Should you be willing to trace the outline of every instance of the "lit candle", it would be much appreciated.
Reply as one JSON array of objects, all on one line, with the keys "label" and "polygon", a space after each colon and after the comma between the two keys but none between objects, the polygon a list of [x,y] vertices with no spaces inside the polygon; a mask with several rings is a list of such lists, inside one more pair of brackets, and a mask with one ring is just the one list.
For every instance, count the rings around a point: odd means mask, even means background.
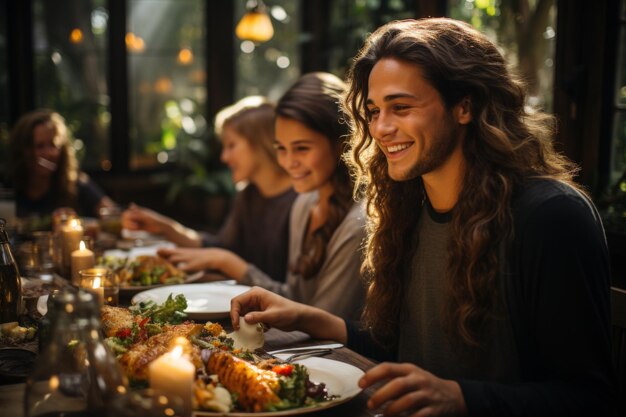
[{"label": "lit candle", "polygon": [[80,286],[80,278],[79,271],[85,269],[92,268],[95,264],[95,257],[94,252],[86,248],[85,242],[81,240],[79,244],[79,249],[72,252],[71,255],[71,265],[72,283],[77,286]]},{"label": "lit candle", "polygon": [[164,354],[152,362],[149,366],[149,377],[150,387],[155,390],[162,392],[167,396],[181,398],[183,406],[182,416],[187,417],[191,416],[192,405],[192,391],[195,374],[195,367],[187,358],[183,353],[183,346],[177,345],[171,351]]},{"label": "lit candle", "polygon": [[[72,252],[78,249],[81,241],[83,238],[83,228],[78,219],[73,219],[61,227],[61,236],[63,256],[63,266],[66,272],[70,272],[71,264],[71,258]],[[66,277],[67,278],[71,278],[71,275]]]},{"label": "lit candle", "polygon": [[104,303],[104,286],[102,285],[102,281],[101,277],[95,277],[93,282],[91,291],[95,294],[101,307]]}]

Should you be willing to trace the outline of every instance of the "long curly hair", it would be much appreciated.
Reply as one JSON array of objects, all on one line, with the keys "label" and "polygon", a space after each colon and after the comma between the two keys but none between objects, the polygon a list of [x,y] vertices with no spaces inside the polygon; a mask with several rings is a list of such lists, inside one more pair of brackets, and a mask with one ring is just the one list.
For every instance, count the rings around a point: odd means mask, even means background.
[{"label": "long curly hair", "polygon": [[293,272],[299,274],[305,279],[314,278],[322,265],[326,255],[326,247],[334,232],[346,216],[353,204],[352,195],[353,183],[348,166],[341,156],[348,149],[349,129],[344,119],[341,104],[342,97],[345,92],[345,83],[331,73],[316,72],[303,75],[296,82],[278,101],[276,109],[276,115],[295,120],[326,137],[330,142],[337,158],[336,167],[332,175],[331,182],[334,191],[329,200],[329,210],[328,217],[323,225],[313,232],[312,237],[303,241],[301,254],[295,265],[290,266]]},{"label": "long curly hair", "polygon": [[61,150],[57,168],[52,179],[52,190],[58,206],[76,207],[77,197],[78,163],[71,142],[70,133],[62,116],[58,113],[48,109],[40,109],[25,114],[17,121],[10,134],[11,170],[12,180],[16,189],[23,191],[27,189],[31,180],[32,165],[34,164],[34,131],[37,126],[49,124],[55,129]]},{"label": "long curly hair", "polygon": [[573,185],[574,165],[554,150],[552,142],[555,126],[554,118],[547,114],[526,110],[524,86],[509,73],[505,61],[492,42],[468,24],[444,18],[390,22],[372,33],[354,61],[348,76],[349,89],[344,101],[345,110],[351,115],[352,142],[348,158],[357,178],[355,183],[365,188],[369,216],[367,250],[363,271],[369,285],[363,322],[380,341],[389,340],[402,319],[401,302],[411,256],[415,244],[412,234],[424,204],[425,192],[421,177],[402,182],[393,181],[388,175],[386,157],[377,147],[368,129],[365,104],[368,97],[368,78],[373,67],[382,58],[392,58],[417,66],[425,78],[439,93],[447,110],[465,99],[469,99],[472,118],[462,147],[468,171],[451,220],[448,255],[446,307],[443,315],[447,334],[460,336],[460,341],[469,346],[478,347],[481,333],[498,307],[499,248],[513,237],[511,200],[515,187],[531,177],[555,178]]}]

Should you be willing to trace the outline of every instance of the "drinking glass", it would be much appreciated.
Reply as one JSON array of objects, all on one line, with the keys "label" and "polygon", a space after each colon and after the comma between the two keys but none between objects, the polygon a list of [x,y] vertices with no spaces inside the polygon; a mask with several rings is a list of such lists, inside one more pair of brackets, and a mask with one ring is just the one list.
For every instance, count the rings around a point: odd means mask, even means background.
[{"label": "drinking glass", "polygon": [[37,261],[37,265],[36,272],[49,273],[53,272],[61,263],[62,255],[58,243],[56,235],[49,231],[38,231],[32,233],[33,241],[33,248]]},{"label": "drinking glass", "polygon": [[100,225],[101,231],[111,234],[117,237],[121,236],[122,227],[121,216],[121,208],[114,206],[116,207],[101,207],[99,210]]}]

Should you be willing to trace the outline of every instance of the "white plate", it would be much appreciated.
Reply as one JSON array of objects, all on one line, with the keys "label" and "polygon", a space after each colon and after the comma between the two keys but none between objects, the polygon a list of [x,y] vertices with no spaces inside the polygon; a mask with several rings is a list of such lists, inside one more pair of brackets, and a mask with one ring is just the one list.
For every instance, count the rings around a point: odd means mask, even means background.
[{"label": "white plate", "polygon": [[[220,416],[237,417],[262,417],[295,415],[309,413],[333,407],[343,403],[357,396],[362,390],[358,386],[358,381],[364,373],[361,369],[349,364],[330,359],[317,357],[309,357],[295,362],[305,365],[308,368],[310,380],[317,383],[321,382],[325,383],[329,394],[339,396],[339,398],[330,401],[319,403],[313,406],[286,410],[274,412],[262,412],[258,413],[250,412],[234,412],[226,413],[202,411],[196,411],[192,414],[196,417],[216,417]],[[286,358],[290,354],[278,354],[279,357]]]},{"label": "white plate", "polygon": [[185,311],[190,319],[206,320],[210,320],[229,317],[230,308],[230,300],[234,297],[250,289],[248,286],[223,283],[199,283],[197,284],[188,284],[161,286],[138,293],[132,299],[132,303],[134,304],[144,301],[152,300],[158,304],[163,303],[170,294],[176,295],[183,294],[187,300],[188,307]]}]

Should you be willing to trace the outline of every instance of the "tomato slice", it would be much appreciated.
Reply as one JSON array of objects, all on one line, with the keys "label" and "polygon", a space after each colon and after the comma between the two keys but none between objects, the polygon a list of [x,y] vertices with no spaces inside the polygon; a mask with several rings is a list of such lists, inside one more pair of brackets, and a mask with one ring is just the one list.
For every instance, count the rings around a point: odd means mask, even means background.
[{"label": "tomato slice", "polygon": [[116,336],[121,339],[124,339],[131,336],[132,334],[132,330],[129,328],[121,328],[116,332]]},{"label": "tomato slice", "polygon": [[279,364],[281,365],[276,365],[272,367],[272,371],[279,375],[288,376],[292,374],[294,366],[290,364]]}]

